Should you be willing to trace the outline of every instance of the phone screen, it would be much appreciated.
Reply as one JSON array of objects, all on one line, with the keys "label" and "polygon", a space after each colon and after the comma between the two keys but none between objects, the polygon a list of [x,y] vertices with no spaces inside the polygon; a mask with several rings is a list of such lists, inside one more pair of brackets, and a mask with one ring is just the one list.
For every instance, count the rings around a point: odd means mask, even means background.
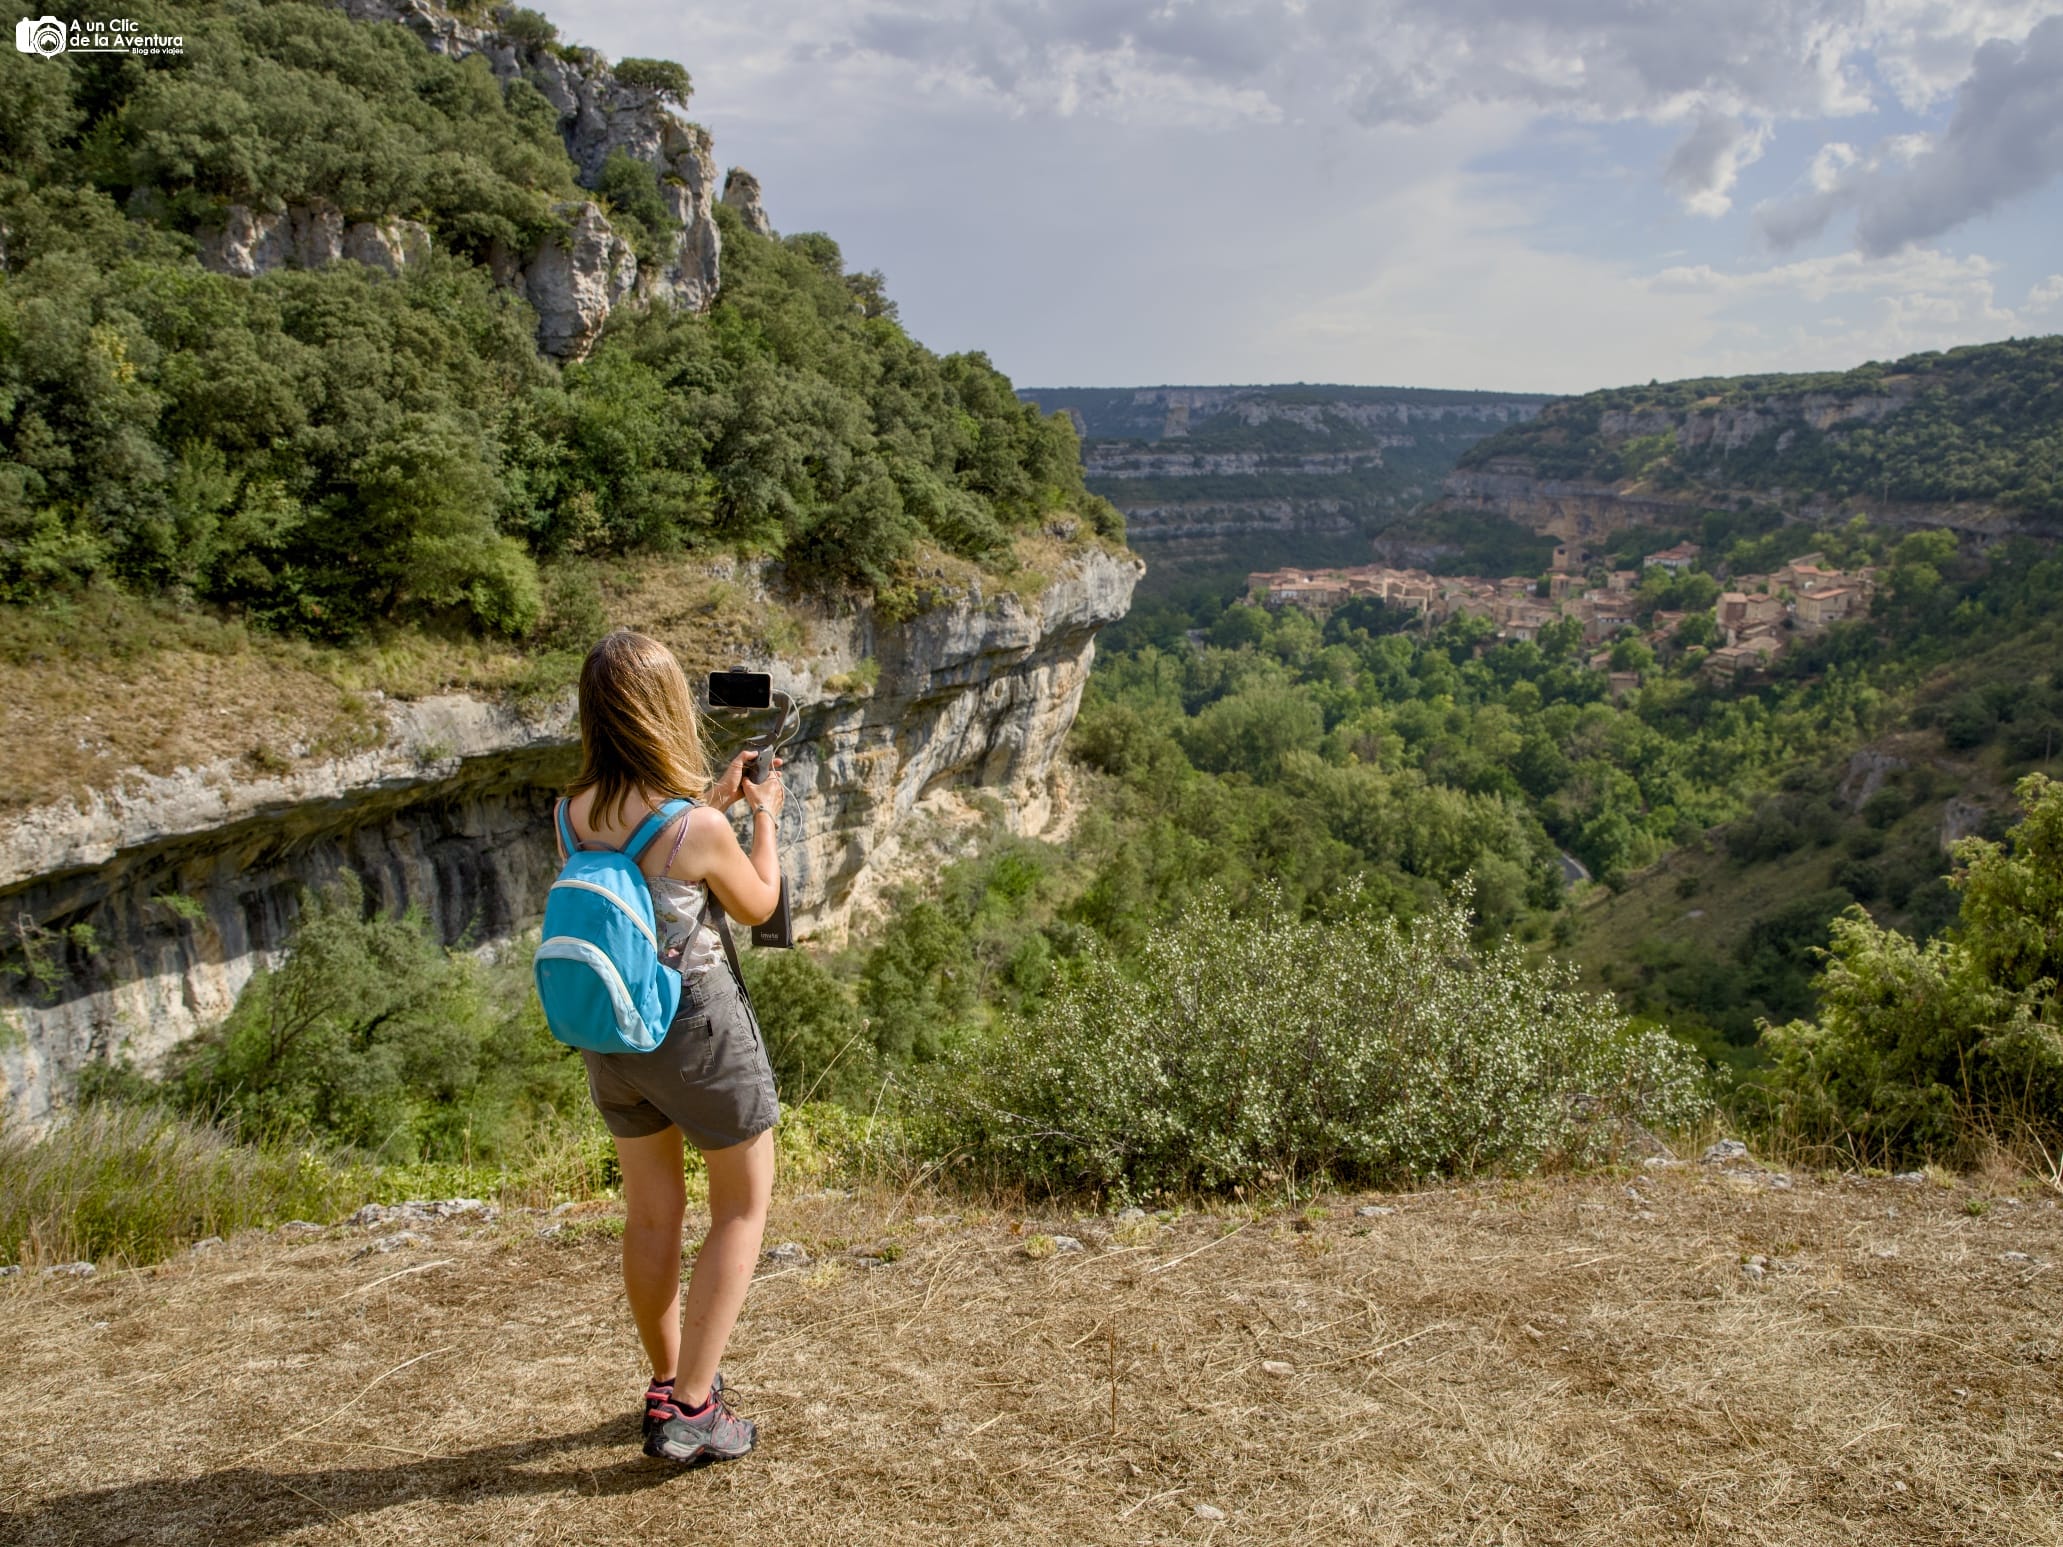
[{"label": "phone screen", "polygon": [[708,677],[708,704],[712,708],[764,709],[771,707],[771,679],[769,674],[743,671],[712,671]]}]

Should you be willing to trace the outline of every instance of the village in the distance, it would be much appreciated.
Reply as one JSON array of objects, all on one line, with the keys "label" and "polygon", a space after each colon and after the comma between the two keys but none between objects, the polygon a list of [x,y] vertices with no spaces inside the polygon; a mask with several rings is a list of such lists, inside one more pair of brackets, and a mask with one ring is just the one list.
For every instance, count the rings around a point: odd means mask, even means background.
[{"label": "village in the distance", "polygon": [[1688,542],[1645,555],[1639,569],[1609,570],[1578,543],[1557,545],[1548,575],[1489,578],[1445,576],[1378,565],[1252,572],[1248,577],[1248,599],[1269,608],[1295,607],[1322,619],[1344,604],[1367,598],[1418,615],[1429,625],[1460,615],[1482,616],[1495,624],[1498,640],[1533,641],[1562,619],[1580,625],[1581,642],[1596,647],[1587,659],[1592,668],[1611,673],[1612,692],[1619,696],[1640,686],[1641,675],[1616,648],[1628,639],[1641,639],[1652,651],[1705,649],[1701,671],[1727,681],[1764,669],[1796,638],[1813,636],[1836,622],[1867,613],[1875,583],[1873,569],[1839,570],[1825,567],[1822,553],[1807,553],[1768,574],[1731,575],[1708,609],[1655,610],[1645,578],[1657,570],[1674,579],[1696,569],[1702,551]]}]

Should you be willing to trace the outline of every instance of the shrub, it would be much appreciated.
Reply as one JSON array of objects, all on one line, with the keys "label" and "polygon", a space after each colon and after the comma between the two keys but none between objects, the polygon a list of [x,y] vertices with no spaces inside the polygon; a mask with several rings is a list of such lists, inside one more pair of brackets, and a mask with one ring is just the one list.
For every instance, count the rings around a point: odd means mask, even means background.
[{"label": "shrub", "polygon": [[516,42],[533,47],[545,47],[556,41],[558,34],[556,25],[538,11],[520,6],[508,6],[498,12],[496,18],[502,35]]},{"label": "shrub", "polygon": [[1323,1176],[1348,1184],[1532,1166],[1552,1158],[1584,1159],[1606,1143],[1622,1117],[1670,1126],[1691,1121],[1707,1108],[1698,1061],[1664,1032],[1635,1030],[1608,1000],[1576,991],[1565,969],[1534,966],[1512,941],[1482,953],[1473,946],[1466,894],[1409,925],[1371,915],[1357,887],[1349,887],[1332,925],[1298,919],[1274,897],[1245,919],[1231,919],[1223,895],[1205,894],[1183,923],[1151,930],[1132,968],[1097,946],[1054,988],[1033,1020],[1010,1022],[984,1045],[950,1054],[938,1074],[918,1085],[911,1129],[934,1154],[959,1152],[1001,1176],[1052,1189],[1088,1189],[1135,1197],[1173,1189],[1242,1187]]},{"label": "shrub", "polygon": [[806,951],[741,952],[741,963],[765,1037],[769,1057],[781,1098],[791,1104],[812,1100],[857,1101],[872,1093],[876,1080],[876,1053],[863,1019],[838,981]]},{"label": "shrub", "polygon": [[2011,850],[1979,837],[1956,844],[1961,920],[1947,938],[1923,942],[1875,924],[1858,906],[1834,921],[1826,968],[1816,982],[1822,1004],[1817,1022],[1795,1021],[1764,1033],[1777,1062],[1767,1091],[1777,1122],[1799,1138],[1835,1146],[1865,1160],[1959,1159],[1991,1135],[2029,1136],[2053,1151],[2063,1140],[2063,888],[2063,785],[2035,773],[2016,786],[2027,817],[2012,835]]},{"label": "shrub", "polygon": [[624,58],[616,64],[614,74],[621,84],[632,88],[652,90],[668,101],[684,107],[693,93],[689,72],[677,62],[646,58]]},{"label": "shrub", "polygon": [[447,951],[417,916],[364,915],[361,883],[348,872],[323,894],[304,897],[302,919],[282,963],[253,977],[224,1024],[181,1048],[170,1082],[171,1092],[189,1112],[231,1115],[245,1132],[268,1137],[319,1139],[363,1148],[388,1160],[494,1158],[524,1141],[528,1128],[584,1103],[580,1065],[548,1035],[520,959],[492,971],[465,953]]}]

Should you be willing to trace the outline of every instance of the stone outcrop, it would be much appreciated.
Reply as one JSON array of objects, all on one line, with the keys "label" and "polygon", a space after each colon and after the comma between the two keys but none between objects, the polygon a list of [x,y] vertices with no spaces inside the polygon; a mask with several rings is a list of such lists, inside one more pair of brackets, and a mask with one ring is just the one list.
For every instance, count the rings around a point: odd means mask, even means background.
[{"label": "stone outcrop", "polygon": [[378,221],[355,223],[345,230],[341,244],[342,256],[370,267],[382,269],[391,275],[399,275],[406,267],[426,261],[430,248],[429,232],[421,223],[388,216]]},{"label": "stone outcrop", "polygon": [[[708,132],[671,114],[659,89],[622,83],[597,54],[524,43],[462,20],[426,0],[333,0],[356,21],[405,25],[432,51],[456,59],[480,54],[500,81],[527,80],[556,110],[560,135],[581,186],[596,188],[611,157],[620,153],[652,166],[675,227],[667,252],[648,261],[631,286],[615,285],[613,260],[603,266],[608,279],[584,288],[585,297],[608,293],[610,307],[630,296],[699,311],[713,302],[720,278],[720,240],[713,213],[718,191],[716,162]],[[592,340],[594,328],[570,325],[557,259],[545,267],[556,311],[553,319],[540,321],[540,348],[565,358],[577,358]],[[499,282],[527,290],[539,254],[489,253],[489,265]]]},{"label": "stone outcrop", "polygon": [[270,211],[234,203],[226,208],[221,222],[200,232],[199,261],[212,271],[247,279],[287,267],[319,269],[346,258],[398,275],[405,267],[428,259],[431,233],[419,222],[392,217],[348,224],[336,206],[318,200]]},{"label": "stone outcrop", "polygon": [[722,204],[737,211],[745,228],[760,235],[771,237],[773,230],[762,201],[762,189],[757,177],[740,167],[732,167],[727,174],[722,194]]},{"label": "stone outcrop", "polygon": [[[51,934],[88,924],[93,948],[52,944],[64,978],[47,997],[9,974],[0,1001],[0,1112],[34,1126],[63,1104],[85,1064],[124,1055],[144,1066],[227,1011],[252,972],[286,941],[302,890],[353,870],[382,907],[418,907],[449,943],[501,941],[533,923],[556,862],[549,831],[550,792],[572,772],[577,738],[570,696],[534,714],[461,696],[379,702],[385,737],[365,752],[255,777],[234,759],[161,777],[134,775],[81,799],[32,809],[0,829],[0,907]],[[1057,819],[1057,752],[1077,708],[1099,629],[1123,615],[1143,566],[1131,557],[1085,549],[1033,599],[976,593],[891,625],[866,610],[811,618],[809,656],[755,663],[807,708],[788,757],[783,853],[800,931],[835,938],[876,893],[920,858],[913,848],[926,813],[947,813],[973,796],[996,804],[1013,830],[1036,834]],[[764,574],[740,570],[734,581],[761,585]]]},{"label": "stone outcrop", "polygon": [[597,204],[587,200],[577,205],[557,207],[554,212],[569,223],[564,231],[547,239],[523,271],[523,291],[538,314],[538,343],[545,352],[570,360],[584,357],[612,311],[632,290],[637,280],[637,261],[629,242],[613,230]]}]

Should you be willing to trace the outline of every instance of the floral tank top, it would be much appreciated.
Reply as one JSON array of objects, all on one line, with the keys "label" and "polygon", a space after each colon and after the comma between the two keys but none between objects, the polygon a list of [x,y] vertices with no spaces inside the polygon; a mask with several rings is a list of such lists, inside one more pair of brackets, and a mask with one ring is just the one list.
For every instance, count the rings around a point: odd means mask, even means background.
[{"label": "floral tank top", "polygon": [[[707,921],[708,897],[706,882],[647,877],[653,899],[661,962],[678,970],[684,983],[696,980],[705,973],[721,951],[721,940]],[[670,870],[686,829],[685,812],[676,823],[676,832],[664,869]]]}]

